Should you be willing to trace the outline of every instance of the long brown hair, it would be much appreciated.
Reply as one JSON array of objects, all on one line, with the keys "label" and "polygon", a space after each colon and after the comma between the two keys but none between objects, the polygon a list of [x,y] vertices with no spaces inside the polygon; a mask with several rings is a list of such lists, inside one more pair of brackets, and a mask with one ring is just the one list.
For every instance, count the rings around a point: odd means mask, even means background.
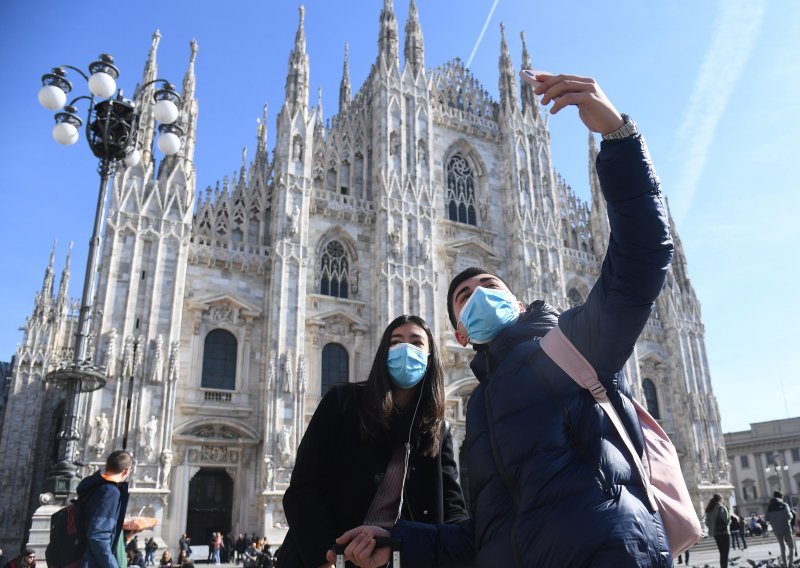
[{"label": "long brown hair", "polygon": [[393,331],[404,324],[413,323],[422,328],[427,335],[429,347],[429,360],[425,375],[421,382],[420,400],[416,418],[416,430],[423,455],[435,457],[440,450],[445,407],[443,365],[431,329],[422,318],[412,315],[402,315],[391,322],[384,331],[366,383],[366,395],[362,398],[359,415],[361,432],[366,439],[376,439],[384,436],[390,432],[390,415],[394,407],[391,381],[386,364]]}]

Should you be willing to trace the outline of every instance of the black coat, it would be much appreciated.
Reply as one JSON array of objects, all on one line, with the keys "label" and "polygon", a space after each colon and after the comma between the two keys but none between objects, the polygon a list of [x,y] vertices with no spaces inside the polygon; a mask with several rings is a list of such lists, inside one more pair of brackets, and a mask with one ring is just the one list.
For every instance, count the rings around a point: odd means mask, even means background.
[{"label": "black coat", "polygon": [[[382,443],[363,440],[359,428],[359,400],[366,394],[365,383],[338,385],[327,393],[317,408],[299,447],[290,485],[284,496],[283,503],[290,530],[281,549],[280,564],[282,568],[306,566],[316,568],[325,562],[325,554],[332,546],[336,538],[346,531],[362,524],[387,468],[396,441],[406,441],[409,421],[400,419],[393,422],[395,439]],[[467,519],[462,491],[457,481],[458,475],[449,428],[445,424],[440,451],[435,458],[423,456],[413,438],[401,518],[428,523],[450,523]]]}]

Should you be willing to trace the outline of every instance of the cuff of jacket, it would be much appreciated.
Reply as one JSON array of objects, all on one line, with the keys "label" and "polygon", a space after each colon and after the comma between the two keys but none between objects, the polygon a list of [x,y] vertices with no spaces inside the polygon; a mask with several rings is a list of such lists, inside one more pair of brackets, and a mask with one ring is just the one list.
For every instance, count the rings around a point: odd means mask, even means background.
[{"label": "cuff of jacket", "polygon": [[631,199],[658,190],[660,186],[660,181],[655,170],[644,139],[640,134],[621,140],[604,140],[601,144],[601,150],[596,159],[596,167],[602,191],[607,201],[612,203]]}]

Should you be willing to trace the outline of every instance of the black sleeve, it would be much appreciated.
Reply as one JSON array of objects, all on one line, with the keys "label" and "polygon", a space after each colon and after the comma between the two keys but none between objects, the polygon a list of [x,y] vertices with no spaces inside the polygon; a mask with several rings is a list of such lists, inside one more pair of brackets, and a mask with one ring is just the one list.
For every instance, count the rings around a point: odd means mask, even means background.
[{"label": "black sleeve", "polygon": [[313,416],[298,448],[296,460],[289,485],[283,497],[283,504],[287,520],[303,557],[304,565],[318,567],[326,562],[326,554],[339,534],[334,524],[332,511],[326,506],[325,497],[332,462],[342,419],[342,411],[339,393],[342,389],[331,389],[322,399]]},{"label": "black sleeve", "polygon": [[445,422],[440,452],[441,456],[444,519],[445,523],[452,523],[467,520],[468,516],[465,506],[465,502],[462,489],[458,481],[458,471],[454,455],[454,450],[452,436],[449,426]]}]

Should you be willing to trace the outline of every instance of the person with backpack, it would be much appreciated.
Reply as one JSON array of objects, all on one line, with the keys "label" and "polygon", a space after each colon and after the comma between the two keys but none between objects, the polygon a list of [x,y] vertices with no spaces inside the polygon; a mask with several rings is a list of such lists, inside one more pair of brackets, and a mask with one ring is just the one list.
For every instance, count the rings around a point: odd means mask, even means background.
[{"label": "person with backpack", "polygon": [[122,534],[128,500],[128,478],[134,463],[131,454],[123,450],[113,451],[108,457],[103,474],[98,471],[81,481],[77,488],[78,499],[86,540],[86,547],[81,568],[125,568],[127,561],[125,553],[125,545]]},{"label": "person with backpack", "polygon": [[610,239],[600,274],[585,303],[561,313],[540,299],[526,307],[496,272],[479,266],[466,269],[451,280],[447,295],[448,314],[457,342],[476,351],[470,365],[479,383],[469,399],[466,421],[470,499],[475,509],[470,522],[448,525],[423,525],[402,519],[389,531],[366,525],[349,531],[336,540],[340,544],[348,543],[345,558],[363,567],[383,566],[389,559],[388,548],[375,549],[375,536],[400,538],[403,565],[461,565],[534,567],[539,568],[572,566],[668,568],[673,561],[661,516],[651,502],[647,487],[608,412],[540,348],[540,339],[557,326],[597,372],[598,378],[641,459],[644,443],[630,388],[623,370],[648,319],[667,276],[674,249],[658,179],[645,144],[633,121],[618,112],[593,79],[522,71],[522,76],[555,114],[567,106],[576,105],[580,119],[590,130],[604,135],[595,167],[608,212]]},{"label": "person with backpack", "polygon": [[795,516],[787,503],[783,501],[783,494],[779,491],[775,491],[772,498],[769,503],[766,514],[766,520],[772,527],[772,531],[779,543],[782,561],[784,566],[788,566],[786,550],[788,547],[788,560],[790,565],[793,561],[795,553],[794,531],[794,526]]},{"label": "person with backpack", "polygon": [[149,538],[145,545],[145,565],[155,565],[155,554],[158,549],[158,545],[154,537]]}]

